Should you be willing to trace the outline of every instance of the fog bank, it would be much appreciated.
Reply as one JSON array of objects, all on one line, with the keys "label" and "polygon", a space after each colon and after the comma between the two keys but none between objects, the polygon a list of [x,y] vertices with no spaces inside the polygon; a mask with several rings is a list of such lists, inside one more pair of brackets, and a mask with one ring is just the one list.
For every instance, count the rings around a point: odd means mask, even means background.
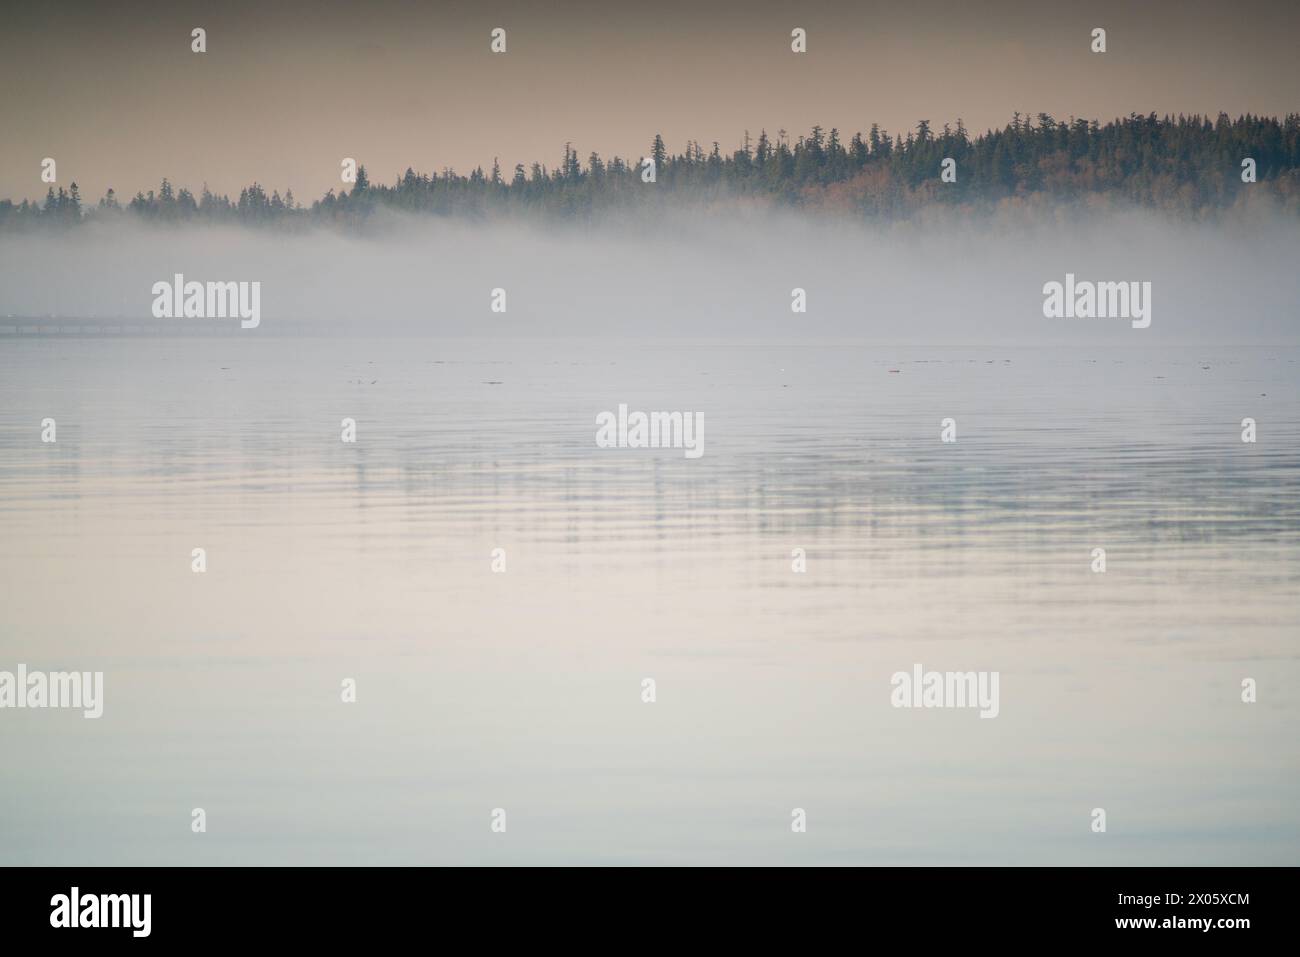
[{"label": "fog bank", "polygon": [[[287,234],[242,229],[166,228],[127,223],[0,237],[0,316],[152,319],[153,285],[182,273],[186,281],[261,282],[261,324],[243,336],[302,331],[451,336],[575,336],[844,337],[952,345],[992,343],[1117,342],[1294,342],[1298,337],[1300,227],[1287,219],[1254,225],[1178,223],[1141,213],[1076,220],[1062,210],[1054,220],[1012,226],[971,221],[887,226],[821,222],[790,214],[685,215],[651,224],[628,222],[597,227],[486,225],[444,220],[395,220],[360,238],[329,231]],[[1151,326],[1136,330],[1123,318],[1052,319],[1043,317],[1044,283],[1064,281],[1068,272],[1085,282],[1151,282]],[[793,289],[806,290],[807,312],[792,312]],[[490,309],[493,289],[505,289],[505,313]],[[194,318],[169,322],[229,322]]]}]

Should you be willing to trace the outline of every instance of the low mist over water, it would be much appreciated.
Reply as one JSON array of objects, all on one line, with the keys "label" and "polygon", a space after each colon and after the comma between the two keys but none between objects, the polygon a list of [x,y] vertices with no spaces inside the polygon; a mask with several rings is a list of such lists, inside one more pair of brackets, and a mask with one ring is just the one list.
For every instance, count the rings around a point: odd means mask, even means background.
[{"label": "low mist over water", "polygon": [[[7,316],[151,319],[156,282],[259,282],[261,302],[260,336],[302,331],[504,337],[594,336],[853,337],[923,344],[1084,342],[1129,345],[1297,341],[1296,311],[1300,298],[1300,230],[1283,218],[1194,224],[1150,213],[1094,215],[1062,206],[1051,216],[954,219],[950,222],[858,225],[771,212],[679,213],[642,221],[616,218],[597,226],[473,224],[457,219],[383,217],[366,236],[321,229],[299,233],[252,229],[93,224],[70,233],[0,235],[0,320]],[[1121,319],[1047,319],[1043,315],[1044,284],[1064,282],[1068,273],[1089,282],[1150,282],[1152,325],[1137,332]],[[806,313],[792,313],[792,289],[806,290]],[[505,312],[491,310],[493,289],[505,290]]]}]

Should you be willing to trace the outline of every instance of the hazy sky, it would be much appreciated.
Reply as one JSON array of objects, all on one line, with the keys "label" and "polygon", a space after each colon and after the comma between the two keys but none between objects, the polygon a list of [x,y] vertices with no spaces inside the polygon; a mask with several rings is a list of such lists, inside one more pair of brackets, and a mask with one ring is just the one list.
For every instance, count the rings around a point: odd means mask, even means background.
[{"label": "hazy sky", "polygon": [[[308,200],[339,184],[340,160],[355,156],[378,181],[390,182],[409,165],[419,170],[489,168],[496,155],[507,173],[516,162],[557,164],[567,140],[579,151],[640,157],[657,130],[675,152],[690,138],[734,150],[746,129],[802,133],[815,123],[850,133],[876,122],[896,132],[929,118],[936,128],[961,116],[973,133],[1005,123],[1013,111],[1106,119],[1132,112],[1283,113],[1300,110],[1300,71],[1295,50],[1300,2],[1053,2],[1049,0],[777,3],[760,0],[529,3],[497,2],[170,0],[166,2],[24,4],[6,11],[0,38],[0,197],[41,197],[41,158],[57,159],[60,186],[76,180],[92,201],[112,185],[121,195],[154,188],[165,175],[178,185],[235,193],[253,180]],[[1108,30],[1108,53],[1089,53],[1090,30],[1100,25]],[[508,30],[508,53],[489,52],[489,32],[498,25]],[[808,30],[808,53],[790,52],[790,30]],[[190,30],[207,29],[208,52],[191,53]]]}]

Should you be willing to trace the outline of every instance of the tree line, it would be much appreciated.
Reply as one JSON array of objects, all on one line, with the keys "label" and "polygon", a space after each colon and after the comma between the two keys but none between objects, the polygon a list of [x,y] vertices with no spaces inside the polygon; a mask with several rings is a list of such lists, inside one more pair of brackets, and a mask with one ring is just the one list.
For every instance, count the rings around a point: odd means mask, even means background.
[{"label": "tree line", "polygon": [[[254,182],[233,199],[202,188],[198,195],[165,179],[159,187],[122,202],[111,188],[95,206],[84,203],[75,182],[67,189],[50,187],[43,203],[0,201],[0,229],[39,223],[67,224],[124,216],[146,221],[301,225],[362,223],[378,210],[475,218],[530,214],[584,218],[605,210],[643,206],[670,198],[711,204],[742,200],[876,217],[903,218],[935,205],[976,210],[1009,202],[1110,201],[1201,216],[1232,206],[1252,190],[1271,196],[1286,211],[1300,216],[1300,113],[1274,118],[1132,115],[1106,122],[1015,114],[1006,126],[971,138],[961,120],[936,131],[926,119],[902,136],[876,126],[845,139],[838,129],[817,127],[791,141],[785,130],[744,137],[736,149],[724,153],[716,140],[708,148],[693,140],[674,154],[657,134],[644,158],[603,157],[592,151],[584,162],[572,144],[565,144],[561,163],[550,168],[538,162],[504,171],[498,162],[463,175],[450,168],[423,174],[409,168],[390,185],[372,182],[364,165],[357,169],[355,182],[302,206],[288,189],[283,195]],[[1255,183],[1243,182],[1243,160],[1253,160]],[[654,183],[647,183],[645,158],[653,159]]]}]

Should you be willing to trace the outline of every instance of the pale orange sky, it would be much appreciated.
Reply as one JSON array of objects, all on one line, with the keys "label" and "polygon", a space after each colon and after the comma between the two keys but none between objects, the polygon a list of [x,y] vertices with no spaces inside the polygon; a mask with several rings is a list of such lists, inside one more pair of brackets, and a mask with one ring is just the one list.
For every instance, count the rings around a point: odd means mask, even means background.
[{"label": "pale orange sky", "polygon": [[[496,155],[507,173],[516,162],[556,164],[568,140],[584,159],[591,150],[639,158],[656,131],[678,152],[688,138],[734,150],[747,130],[788,130],[792,138],[817,123],[849,135],[876,122],[896,133],[928,118],[936,128],[962,117],[973,133],[1006,122],[1013,111],[1106,119],[1134,112],[1283,114],[1300,110],[1300,72],[1294,46],[1300,31],[1300,4],[1292,2],[1096,2],[772,3],[765,0],[633,3],[405,2],[174,2],[30,5],[6,13],[0,37],[0,198],[41,197],[40,160],[55,157],[61,186],[77,180],[85,198],[96,201],[111,184],[123,196],[155,187],[165,175],[178,185],[230,193],[255,180],[306,201],[339,186],[340,159],[357,157],[377,181],[390,182],[405,169],[489,168]],[[489,53],[489,31],[498,25],[509,31],[506,55]],[[1108,53],[1089,53],[1090,30],[1098,25],[1108,30]],[[808,30],[808,53],[790,53],[789,33],[796,25]],[[190,29],[208,29],[208,53],[190,52]]]}]

